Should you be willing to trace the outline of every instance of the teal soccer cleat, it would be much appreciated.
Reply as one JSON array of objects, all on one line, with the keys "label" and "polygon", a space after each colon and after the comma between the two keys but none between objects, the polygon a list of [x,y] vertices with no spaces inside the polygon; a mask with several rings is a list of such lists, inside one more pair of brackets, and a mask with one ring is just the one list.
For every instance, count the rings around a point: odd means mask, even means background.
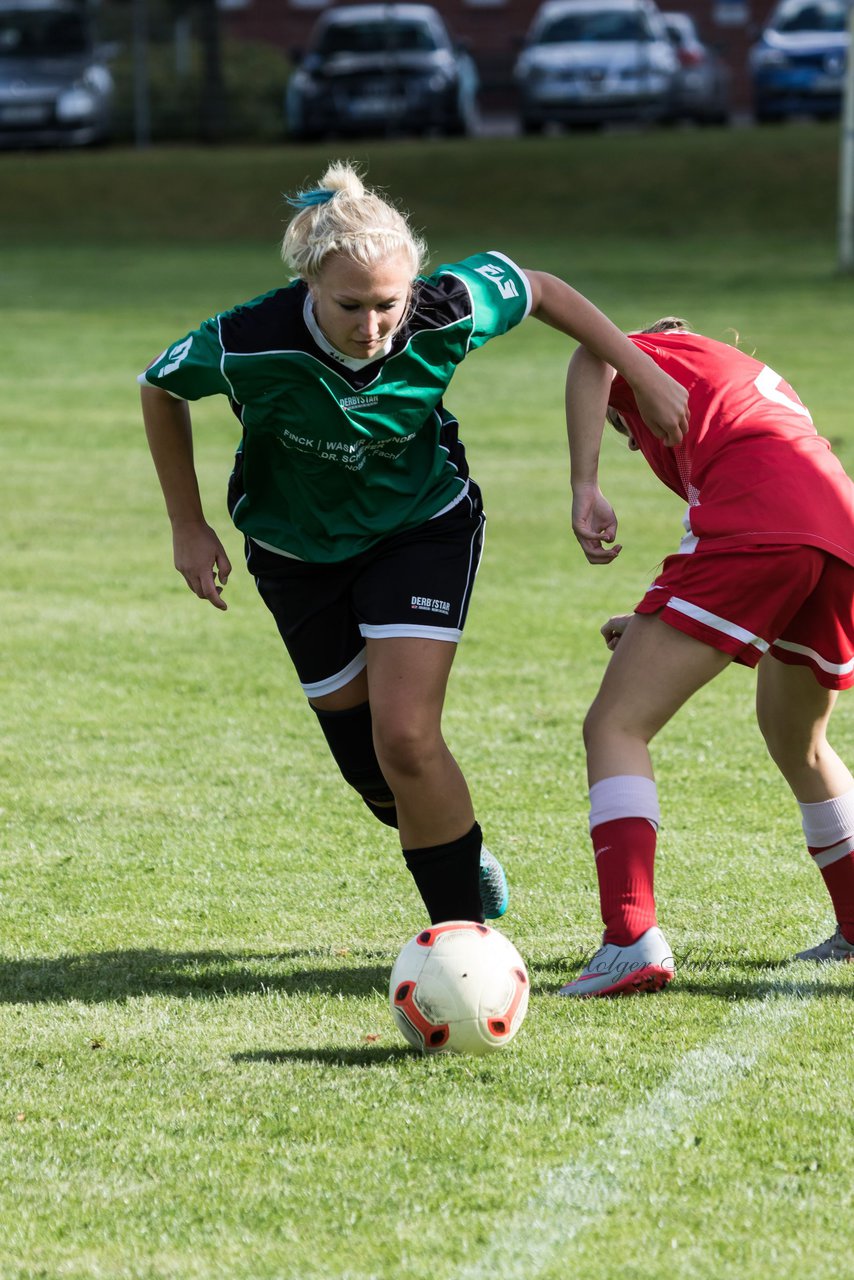
[{"label": "teal soccer cleat", "polygon": [[501,864],[485,846],[481,848],[480,861],[480,892],[484,914],[487,919],[494,919],[502,916],[507,910],[509,899],[509,889],[507,879]]}]

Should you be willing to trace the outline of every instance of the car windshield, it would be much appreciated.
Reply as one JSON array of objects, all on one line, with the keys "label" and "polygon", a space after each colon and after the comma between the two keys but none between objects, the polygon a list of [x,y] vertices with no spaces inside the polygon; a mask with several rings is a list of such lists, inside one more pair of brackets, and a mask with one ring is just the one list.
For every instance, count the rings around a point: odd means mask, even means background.
[{"label": "car windshield", "polygon": [[439,47],[435,33],[423,23],[397,21],[393,22],[367,21],[362,23],[330,24],[322,34],[315,51],[324,56],[342,53],[369,53],[389,50],[411,52],[417,51],[432,52]]},{"label": "car windshield", "polygon": [[644,14],[604,9],[596,11],[587,11],[562,15],[541,30],[535,38],[535,42],[541,44],[588,42],[602,42],[609,43],[631,41],[647,41],[653,38]]},{"label": "car windshield", "polygon": [[843,32],[846,28],[846,14],[845,5],[828,0],[807,0],[792,0],[780,6],[771,24],[775,30],[782,33],[815,32]]},{"label": "car windshield", "polygon": [[75,12],[44,9],[0,11],[0,57],[48,57],[84,53],[89,46],[87,27],[83,16]]}]

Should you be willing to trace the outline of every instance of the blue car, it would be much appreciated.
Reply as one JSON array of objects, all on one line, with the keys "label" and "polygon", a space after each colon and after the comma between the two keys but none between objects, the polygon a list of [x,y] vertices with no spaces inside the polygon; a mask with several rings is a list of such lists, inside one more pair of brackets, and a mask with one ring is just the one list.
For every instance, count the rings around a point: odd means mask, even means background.
[{"label": "blue car", "polygon": [[793,115],[805,115],[817,118],[836,118],[840,114],[844,85],[848,47],[846,0],[782,0],[750,52],[749,61],[755,116],[758,122],[776,122]]}]

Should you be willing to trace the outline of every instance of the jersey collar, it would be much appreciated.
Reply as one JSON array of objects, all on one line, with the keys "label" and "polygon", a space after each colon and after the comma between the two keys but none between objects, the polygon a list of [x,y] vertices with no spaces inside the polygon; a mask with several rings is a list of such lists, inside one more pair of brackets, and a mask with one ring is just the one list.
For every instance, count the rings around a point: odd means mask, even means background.
[{"label": "jersey collar", "polygon": [[313,339],[323,352],[337,363],[353,371],[359,371],[385,357],[391,352],[393,336],[388,339],[381,352],[368,358],[357,358],[351,357],[341,352],[330,343],[320,328],[314,316],[311,295],[307,293],[304,301],[303,312],[304,321]]}]

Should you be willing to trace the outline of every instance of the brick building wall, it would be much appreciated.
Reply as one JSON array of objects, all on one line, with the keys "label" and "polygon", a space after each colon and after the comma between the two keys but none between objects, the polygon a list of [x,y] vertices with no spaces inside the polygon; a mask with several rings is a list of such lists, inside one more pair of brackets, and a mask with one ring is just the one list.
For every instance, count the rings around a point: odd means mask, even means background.
[{"label": "brick building wall", "polygon": [[[507,0],[503,4],[494,0],[433,0],[455,37],[467,45],[478,64],[482,85],[481,103],[486,110],[513,109],[511,69],[539,0]],[[694,17],[703,40],[717,47],[732,72],[733,106],[736,111],[748,111],[750,100],[747,77],[747,52],[758,28],[773,6],[773,0],[675,0],[659,0],[659,8],[686,11]],[[317,0],[222,0],[225,31],[235,37],[272,43],[286,52],[304,48],[315,19],[325,5]]]}]

